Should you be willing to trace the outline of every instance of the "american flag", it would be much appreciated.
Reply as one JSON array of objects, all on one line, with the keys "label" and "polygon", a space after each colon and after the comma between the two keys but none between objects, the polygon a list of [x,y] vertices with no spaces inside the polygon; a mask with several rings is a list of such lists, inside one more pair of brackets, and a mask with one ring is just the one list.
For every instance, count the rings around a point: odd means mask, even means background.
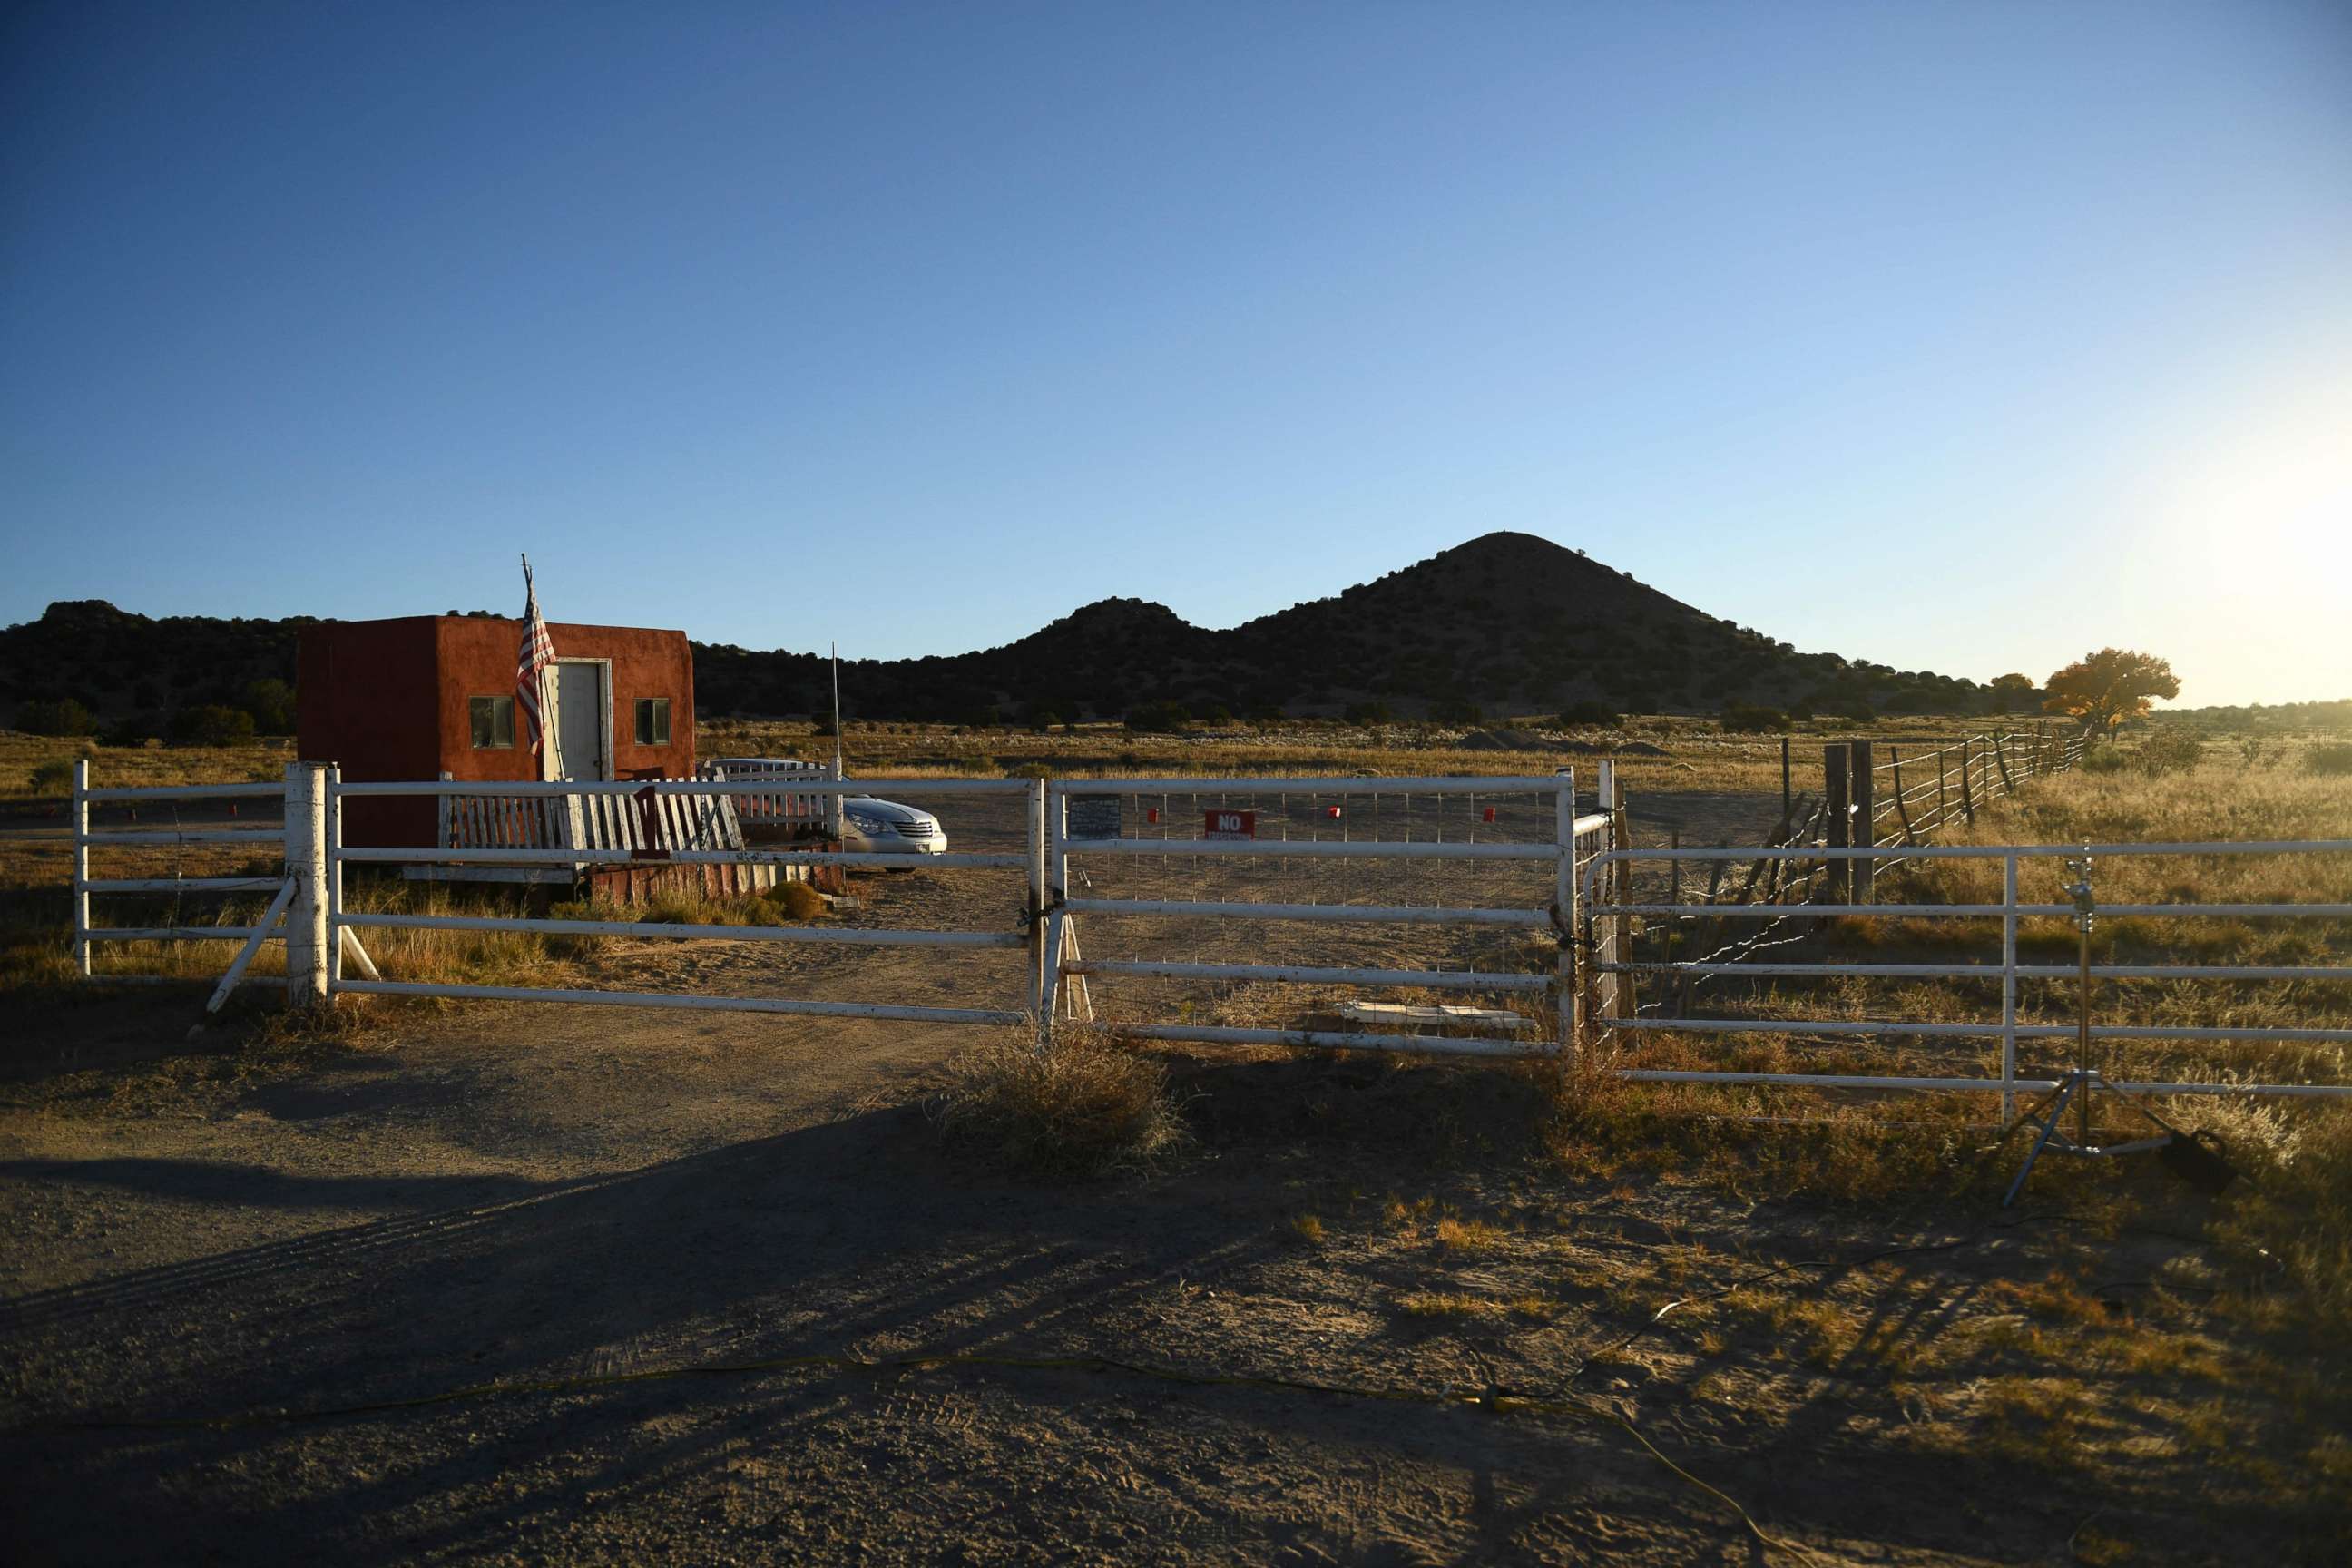
[{"label": "american flag", "polygon": [[544,759],[542,702],[547,673],[556,658],[548,629],[537,602],[527,556],[524,561],[527,602],[523,631],[519,651],[516,681],[518,706],[527,727],[530,751]]}]

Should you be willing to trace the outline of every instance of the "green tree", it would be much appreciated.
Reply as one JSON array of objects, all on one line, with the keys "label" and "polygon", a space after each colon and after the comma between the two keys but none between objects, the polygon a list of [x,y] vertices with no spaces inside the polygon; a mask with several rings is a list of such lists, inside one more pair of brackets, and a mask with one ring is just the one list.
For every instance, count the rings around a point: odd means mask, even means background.
[{"label": "green tree", "polygon": [[96,733],[97,724],[89,710],[79,700],[69,698],[57,700],[29,701],[20,705],[16,726],[26,733],[54,736],[83,736]]},{"label": "green tree", "polygon": [[2040,696],[2040,688],[2028,677],[2021,673],[2009,673],[1996,677],[1990,684],[1994,707],[2001,712],[2014,712],[2027,710],[2036,705]]},{"label": "green tree", "polygon": [[185,742],[212,746],[234,745],[252,741],[257,731],[253,716],[243,709],[218,705],[205,705],[182,710],[173,716],[171,724],[172,738]]},{"label": "green tree", "polygon": [[238,705],[250,714],[258,731],[269,735],[289,735],[294,732],[296,722],[295,691],[289,684],[280,679],[271,678],[253,680],[246,685]]}]

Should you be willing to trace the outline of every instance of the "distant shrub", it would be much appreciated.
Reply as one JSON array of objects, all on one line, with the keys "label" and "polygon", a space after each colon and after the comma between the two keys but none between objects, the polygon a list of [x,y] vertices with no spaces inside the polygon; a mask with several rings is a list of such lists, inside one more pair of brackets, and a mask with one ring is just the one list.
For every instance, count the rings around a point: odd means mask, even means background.
[{"label": "distant shrub", "polygon": [[1063,722],[1060,715],[1051,709],[1031,708],[1025,715],[1025,727],[1033,733],[1046,733]]},{"label": "distant shrub", "polygon": [[211,746],[226,746],[252,742],[257,733],[253,716],[245,710],[215,704],[183,710],[173,716],[170,727],[172,739],[179,742]]},{"label": "distant shrub", "polygon": [[2305,752],[2305,765],[2309,771],[2326,776],[2352,776],[2352,743],[2338,742],[2315,746]]},{"label": "distant shrub", "polygon": [[2133,758],[2142,771],[2158,774],[2193,770],[2201,762],[2202,743],[2194,734],[2179,730],[2163,729],[2150,735],[2141,743]]},{"label": "distant shrub", "polygon": [[2081,771],[2093,773],[2109,773],[2123,771],[2129,763],[2129,757],[2111,742],[2095,742],[2087,746],[2078,765]]},{"label": "distant shrub", "polygon": [[1394,716],[1387,702],[1373,700],[1348,704],[1342,714],[1343,721],[1358,727],[1390,723]]},{"label": "distant shrub", "polygon": [[1786,731],[1790,726],[1789,715],[1780,710],[1757,705],[1734,705],[1720,710],[1717,720],[1719,728],[1726,732],[1760,732]]},{"label": "distant shrub", "polygon": [[21,705],[18,710],[16,728],[28,733],[49,736],[81,736],[94,734],[98,727],[94,717],[80,701],[70,698],[29,701]]},{"label": "distant shrub", "polygon": [[1172,702],[1144,703],[1129,710],[1124,720],[1125,728],[1132,733],[1169,733],[1181,731],[1190,720],[1190,712],[1182,704]]},{"label": "distant shrub", "polygon": [[101,743],[110,747],[129,748],[140,747],[159,737],[163,727],[156,716],[151,713],[142,713],[118,721],[105,728],[99,737]]},{"label": "distant shrub", "polygon": [[31,770],[29,780],[33,794],[45,796],[64,795],[69,791],[73,775],[73,761],[68,758],[53,758],[43,762]]},{"label": "distant shrub", "polygon": [[1561,710],[1558,716],[1558,725],[1562,728],[1596,727],[1613,728],[1620,722],[1621,715],[1607,703],[1597,700],[1584,700],[1569,705]]}]

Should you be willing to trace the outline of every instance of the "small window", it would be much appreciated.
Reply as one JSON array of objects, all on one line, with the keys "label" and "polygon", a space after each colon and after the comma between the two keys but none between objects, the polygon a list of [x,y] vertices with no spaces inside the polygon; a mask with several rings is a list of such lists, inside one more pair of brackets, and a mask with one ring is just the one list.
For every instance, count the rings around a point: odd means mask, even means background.
[{"label": "small window", "polygon": [[474,749],[511,749],[515,743],[515,700],[512,696],[471,697],[468,703],[471,743]]},{"label": "small window", "polygon": [[635,704],[635,736],[637,744],[650,746],[667,745],[671,739],[670,700],[666,698],[639,699]]}]

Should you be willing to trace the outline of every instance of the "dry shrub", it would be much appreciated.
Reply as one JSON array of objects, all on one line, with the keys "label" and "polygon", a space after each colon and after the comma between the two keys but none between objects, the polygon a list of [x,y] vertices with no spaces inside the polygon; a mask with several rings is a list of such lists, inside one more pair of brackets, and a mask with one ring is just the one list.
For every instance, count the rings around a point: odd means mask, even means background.
[{"label": "dry shrub", "polygon": [[827,914],[828,907],[822,894],[810,884],[801,881],[785,881],[769,889],[761,895],[762,900],[778,908],[788,921],[802,922],[822,918]]},{"label": "dry shrub", "polygon": [[1163,1064],[1097,1033],[1056,1031],[1048,1048],[1040,1052],[1034,1033],[1014,1028],[956,1059],[950,1068],[953,1081],[933,1104],[935,1118],[950,1145],[976,1152],[1006,1169],[1046,1177],[1094,1177],[1142,1168],[1180,1148],[1189,1136],[1169,1090]]}]

